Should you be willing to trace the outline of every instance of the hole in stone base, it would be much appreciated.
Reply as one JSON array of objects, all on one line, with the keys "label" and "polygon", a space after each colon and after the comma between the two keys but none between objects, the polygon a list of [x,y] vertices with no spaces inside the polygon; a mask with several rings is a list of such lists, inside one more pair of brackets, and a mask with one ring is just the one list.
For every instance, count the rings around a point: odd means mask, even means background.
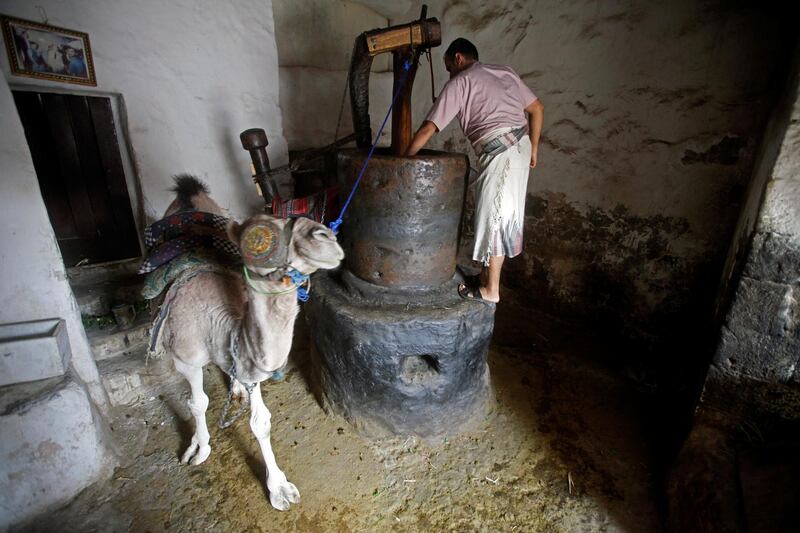
[{"label": "hole in stone base", "polygon": [[433,355],[416,355],[406,356],[401,363],[401,367],[400,380],[407,385],[422,385],[428,383],[439,375],[439,365],[437,360]]}]

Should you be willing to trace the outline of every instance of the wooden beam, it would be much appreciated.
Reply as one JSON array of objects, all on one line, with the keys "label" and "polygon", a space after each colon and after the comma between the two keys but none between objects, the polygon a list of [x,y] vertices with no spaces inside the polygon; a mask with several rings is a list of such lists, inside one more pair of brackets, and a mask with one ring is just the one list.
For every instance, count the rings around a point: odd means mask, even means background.
[{"label": "wooden beam", "polygon": [[367,47],[370,55],[372,56],[410,46],[420,46],[433,47],[441,44],[441,27],[437,19],[432,18],[424,20],[383,29],[379,29],[366,32]]},{"label": "wooden beam", "polygon": [[[403,77],[406,76],[405,82],[392,111],[392,134],[391,149],[393,154],[398,156],[403,155],[411,143],[412,135],[412,118],[411,99],[414,81],[418,65],[419,53],[412,53],[410,46],[392,51],[393,57],[393,66],[394,76],[393,93],[397,91]],[[402,66],[407,61],[411,61],[411,66],[407,74]]]}]

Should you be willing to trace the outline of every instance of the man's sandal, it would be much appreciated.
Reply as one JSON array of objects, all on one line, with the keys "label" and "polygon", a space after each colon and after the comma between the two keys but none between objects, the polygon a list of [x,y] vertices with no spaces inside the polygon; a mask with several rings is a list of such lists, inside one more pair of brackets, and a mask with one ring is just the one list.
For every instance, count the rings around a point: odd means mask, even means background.
[{"label": "man's sandal", "polygon": [[464,284],[458,287],[458,293],[460,297],[466,300],[470,300],[478,302],[490,306],[494,306],[497,305],[493,302],[485,300],[481,294],[479,286],[474,286],[474,287]]}]

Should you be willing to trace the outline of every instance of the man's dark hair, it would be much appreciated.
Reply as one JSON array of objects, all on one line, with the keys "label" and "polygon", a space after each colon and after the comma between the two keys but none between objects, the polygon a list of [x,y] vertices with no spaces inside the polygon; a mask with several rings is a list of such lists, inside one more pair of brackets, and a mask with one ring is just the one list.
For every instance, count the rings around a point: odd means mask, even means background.
[{"label": "man's dark hair", "polygon": [[445,57],[454,58],[456,53],[460,53],[466,57],[477,61],[479,58],[477,49],[473,43],[463,38],[457,38],[450,44],[445,52]]}]

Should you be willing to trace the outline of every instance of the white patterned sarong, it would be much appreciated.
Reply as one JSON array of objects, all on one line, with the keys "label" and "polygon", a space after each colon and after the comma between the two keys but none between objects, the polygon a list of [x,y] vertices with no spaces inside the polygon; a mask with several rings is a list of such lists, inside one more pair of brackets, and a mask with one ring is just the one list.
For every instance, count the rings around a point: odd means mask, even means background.
[{"label": "white patterned sarong", "polygon": [[[476,183],[475,240],[473,259],[487,265],[491,256],[505,256],[509,258],[521,254],[524,217],[524,210],[530,166],[531,146],[529,137],[525,134],[517,144],[494,156],[483,154],[479,156],[480,174]],[[488,135],[503,133],[509,129],[505,128]]]}]

